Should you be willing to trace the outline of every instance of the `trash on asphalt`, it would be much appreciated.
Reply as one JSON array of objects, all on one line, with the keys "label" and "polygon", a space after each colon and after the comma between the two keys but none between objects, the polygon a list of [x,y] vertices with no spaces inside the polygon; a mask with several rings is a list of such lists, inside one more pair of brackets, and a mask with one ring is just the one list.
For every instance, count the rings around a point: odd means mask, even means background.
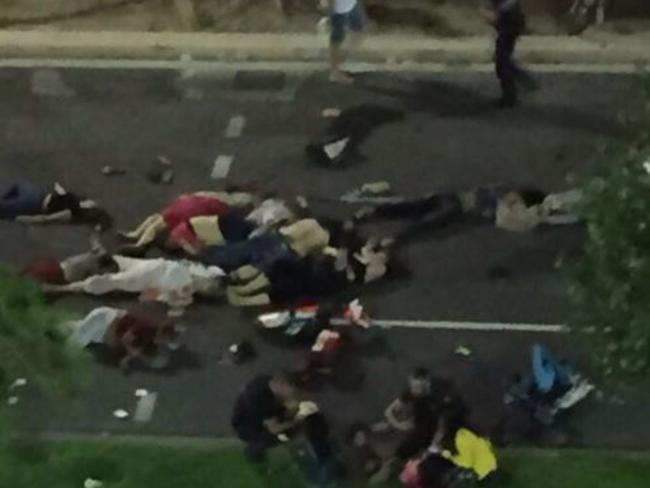
[{"label": "trash on asphalt", "polygon": [[289,321],[291,317],[291,313],[288,311],[283,311],[279,312],[273,312],[262,314],[258,316],[258,321],[263,328],[271,329],[285,326]]},{"label": "trash on asphalt", "polygon": [[126,410],[122,409],[118,409],[113,412],[113,416],[116,418],[123,420],[128,418],[130,414]]},{"label": "trash on asphalt", "polygon": [[104,485],[104,483],[98,480],[91,478],[86,478],[84,482],[84,488],[102,488]]},{"label": "trash on asphalt", "polygon": [[307,145],[306,150],[307,155],[313,163],[328,166],[340,166],[347,162],[350,152],[349,150],[351,146],[349,137],[344,136],[342,137],[328,138],[327,140],[319,142],[314,142]]},{"label": "trash on asphalt", "polygon": [[251,341],[245,340],[239,343],[232,344],[222,356],[219,362],[222,365],[239,365],[254,360],[257,356],[257,352]]},{"label": "trash on asphalt", "polygon": [[146,173],[146,177],[151,183],[158,184],[168,185],[172,183],[174,179],[174,172],[172,163],[165,155],[159,155]]},{"label": "trash on asphalt", "polygon": [[[348,203],[361,202],[374,202],[376,198],[381,199],[376,201],[376,203],[384,203],[383,197],[384,198],[393,199],[394,197],[390,183],[385,181],[379,181],[366,183],[352,190],[340,197],[340,200]],[[390,203],[389,199],[385,203]]]},{"label": "trash on asphalt", "polygon": [[337,108],[333,107],[331,108],[326,108],[322,110],[322,116],[325,118],[335,118],[340,116],[341,112],[341,110]]},{"label": "trash on asphalt", "polygon": [[10,385],[9,389],[12,390],[17,388],[26,386],[27,384],[27,380],[24,378],[18,378]]},{"label": "trash on asphalt", "polygon": [[108,165],[101,168],[101,173],[105,176],[118,176],[126,174],[126,171],[122,169],[116,168]]},{"label": "trash on asphalt", "polygon": [[148,390],[141,388],[137,389],[136,388],[135,395],[137,397],[143,397],[148,395],[149,394]]},{"label": "trash on asphalt", "polygon": [[455,349],[455,353],[459,355],[467,357],[471,355],[472,353],[472,351],[468,348],[464,346],[460,345]]}]

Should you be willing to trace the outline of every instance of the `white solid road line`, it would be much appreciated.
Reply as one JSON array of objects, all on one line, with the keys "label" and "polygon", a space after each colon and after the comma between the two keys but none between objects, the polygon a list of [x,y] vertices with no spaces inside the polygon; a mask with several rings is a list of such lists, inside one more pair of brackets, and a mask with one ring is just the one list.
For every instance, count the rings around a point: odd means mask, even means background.
[{"label": "white solid road line", "polygon": [[[563,325],[547,324],[498,323],[482,322],[431,321],[413,320],[371,320],[371,324],[385,328],[413,328],[437,330],[472,331],[497,332],[526,332],[549,333],[557,334],[569,332],[569,328]],[[342,325],[348,323],[348,319],[333,319],[334,325]]]},{"label": "white solid road line", "polygon": [[[150,60],[109,60],[61,59],[17,59],[0,59],[0,68],[51,68],[74,69],[127,69],[150,70],[177,70],[190,77],[220,72],[225,70],[244,71],[252,71],[261,70],[265,71],[304,72],[327,71],[326,63],[319,62],[251,62],[245,63],[231,62],[183,60],[172,61]],[[493,64],[449,63],[402,63],[388,64],[350,63],[346,66],[350,72],[407,72],[420,73],[477,72],[491,73],[494,69]],[[533,72],[564,73],[592,73],[615,74],[631,74],[649,72],[649,65],[623,64],[536,64],[529,67]]]}]

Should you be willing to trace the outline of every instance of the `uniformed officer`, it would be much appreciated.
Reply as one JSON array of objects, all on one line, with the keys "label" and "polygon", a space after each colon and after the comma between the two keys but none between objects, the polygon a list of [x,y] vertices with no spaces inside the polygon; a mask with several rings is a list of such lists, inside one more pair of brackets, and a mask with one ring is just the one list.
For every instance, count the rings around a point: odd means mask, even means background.
[{"label": "uniformed officer", "polygon": [[502,107],[512,107],[517,105],[519,101],[518,94],[518,83],[529,89],[535,88],[535,84],[530,75],[520,68],[513,59],[513,55],[518,38],[523,34],[526,24],[525,16],[518,0],[484,0],[486,3],[482,13],[497,30],[495,57],[496,74],[501,84],[502,96],[498,103]]}]

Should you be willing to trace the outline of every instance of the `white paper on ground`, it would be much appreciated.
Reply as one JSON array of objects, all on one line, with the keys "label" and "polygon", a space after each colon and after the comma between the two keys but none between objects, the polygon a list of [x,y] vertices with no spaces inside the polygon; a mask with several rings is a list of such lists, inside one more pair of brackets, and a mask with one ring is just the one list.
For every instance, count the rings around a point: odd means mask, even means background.
[{"label": "white paper on ground", "polygon": [[143,397],[147,395],[148,393],[148,391],[146,389],[140,388],[135,391],[135,396],[138,397]]},{"label": "white paper on ground", "polygon": [[129,417],[129,413],[125,410],[123,409],[118,409],[113,412],[113,416],[119,419],[125,419]]}]

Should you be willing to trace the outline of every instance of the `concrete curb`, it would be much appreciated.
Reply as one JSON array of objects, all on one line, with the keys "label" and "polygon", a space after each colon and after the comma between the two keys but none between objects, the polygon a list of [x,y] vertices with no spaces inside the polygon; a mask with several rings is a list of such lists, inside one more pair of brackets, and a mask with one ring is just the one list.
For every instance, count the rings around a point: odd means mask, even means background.
[{"label": "concrete curb", "polygon": [[[9,58],[144,59],[171,60],[189,56],[193,59],[229,62],[273,62],[326,60],[327,54],[327,38],[321,35],[173,33],[91,32],[29,31],[0,31],[0,57]],[[526,37],[518,50],[518,59],[529,64],[632,64],[643,68],[650,63],[649,38],[641,36],[611,36],[606,39],[594,40],[569,37]],[[463,64],[489,63],[492,58],[492,38],[474,37],[455,39],[439,39],[396,36],[368,37],[354,56],[353,61],[376,64],[411,64],[430,63]]]},{"label": "concrete curb", "polygon": [[[176,448],[217,449],[236,447],[243,447],[241,441],[235,438],[165,436],[129,434],[94,434],[46,432],[42,433],[28,433],[18,434],[14,439],[35,442],[57,443],[76,442],[81,442],[93,444],[139,446],[150,446]],[[593,451],[623,453],[630,458],[643,459],[650,459],[650,451],[643,449],[609,449],[598,447],[549,448],[530,446],[507,446],[501,452],[520,453],[525,452],[542,456],[558,456],[558,449],[568,449],[575,452],[580,451]]]},{"label": "concrete curb", "polygon": [[84,442],[96,444],[111,444],[143,446],[150,445],[178,448],[188,447],[193,448],[215,449],[241,446],[242,442],[235,438],[199,437],[175,436],[166,436],[131,434],[113,434],[105,433],[101,434],[81,433],[35,432],[23,432],[16,435],[16,440],[57,443],[66,442]]}]

